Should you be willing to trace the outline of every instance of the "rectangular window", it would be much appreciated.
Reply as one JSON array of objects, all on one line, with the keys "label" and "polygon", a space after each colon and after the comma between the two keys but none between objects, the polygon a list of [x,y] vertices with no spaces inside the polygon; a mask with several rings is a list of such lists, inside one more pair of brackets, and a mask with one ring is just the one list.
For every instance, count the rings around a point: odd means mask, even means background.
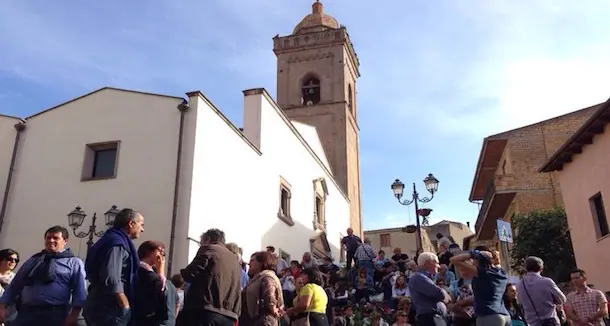
[{"label": "rectangular window", "polygon": [[324,204],[323,199],[318,196],[316,196],[315,201],[315,205],[316,221],[319,225],[323,226],[325,221],[324,210]]},{"label": "rectangular window", "polygon": [[596,229],[597,238],[600,238],[610,234],[610,232],[603,200],[601,192],[596,194],[597,195],[592,196],[589,200]]},{"label": "rectangular window", "polygon": [[106,178],[114,176],[117,151],[116,147],[115,149],[94,150],[94,163],[92,171],[92,178]]},{"label": "rectangular window", "polygon": [[390,234],[382,234],[381,233],[380,238],[381,247],[391,247]]},{"label": "rectangular window", "polygon": [[289,190],[285,189],[281,189],[281,214],[285,216],[290,216],[290,197]]},{"label": "rectangular window", "polygon": [[280,177],[279,199],[278,218],[290,226],[294,226],[294,222],[291,216],[291,186],[284,178]]},{"label": "rectangular window", "polygon": [[82,181],[106,179],[116,178],[117,171],[119,146],[119,141],[108,142],[91,144],[86,145],[85,151],[85,155],[82,174]]}]

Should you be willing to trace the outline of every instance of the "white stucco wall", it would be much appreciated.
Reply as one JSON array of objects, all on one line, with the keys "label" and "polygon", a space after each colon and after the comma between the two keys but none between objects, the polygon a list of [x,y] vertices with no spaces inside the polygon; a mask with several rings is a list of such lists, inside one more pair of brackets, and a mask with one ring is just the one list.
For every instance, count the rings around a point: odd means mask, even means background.
[{"label": "white stucco wall", "polygon": [[[67,213],[79,204],[88,215],[80,230],[86,231],[94,212],[98,213],[98,231],[104,228],[104,213],[112,205],[140,210],[145,216],[145,233],[135,244],[151,239],[160,240],[169,246],[179,134],[180,113],[177,107],[183,99],[106,88],[29,118],[22,136],[4,228],[0,236],[0,248],[13,247],[24,259],[43,248],[43,232],[52,225],[68,225]],[[244,129],[243,134],[199,92],[189,93],[189,109],[185,115],[179,192],[172,272],[176,272],[195,256],[201,233],[210,228],[224,229],[228,241],[238,243],[244,250],[245,256],[271,245],[290,254],[292,259],[299,259],[304,252],[310,251],[310,240],[314,235],[313,223],[315,207],[314,179],[324,178],[328,188],[326,203],[327,236],[333,256],[338,260],[340,236],[349,225],[349,203],[324,165],[328,164],[314,127],[298,124],[302,137],[264,90],[245,96],[244,109]],[[80,181],[86,144],[120,140],[117,178],[106,180]],[[0,120],[0,186],[6,176],[14,139],[14,121]],[[296,225],[290,226],[277,217],[280,204],[280,176],[291,184],[291,214]],[[68,243],[75,253],[84,258],[86,254],[86,241],[72,236]]]},{"label": "white stucco wall", "polygon": [[14,127],[14,125],[21,121],[17,118],[6,116],[0,114],[0,210],[3,201],[7,178],[14,146],[17,132]]},{"label": "white stucco wall", "polygon": [[[244,132],[251,143],[244,139],[206,99],[199,95],[192,96],[188,102],[197,109],[197,125],[193,179],[190,207],[189,237],[198,239],[201,233],[209,228],[218,228],[225,231],[228,242],[235,242],[243,248],[245,256],[271,245],[290,254],[291,258],[299,260],[302,254],[310,250],[310,239],[313,235],[314,197],[313,180],[322,177],[327,181],[329,194],[326,201],[327,234],[333,256],[338,259],[340,235],[349,226],[349,204],[329,175],[320,166],[308,148],[295,134],[296,130],[268,97],[260,93],[245,96],[244,113]],[[291,184],[291,214],[296,225],[289,226],[277,217],[280,201],[280,176]],[[192,245],[189,256],[193,257],[197,248]]]},{"label": "white stucco wall", "polygon": [[[92,94],[64,104],[54,109],[28,119],[22,137],[5,224],[0,237],[0,248],[10,247],[18,251],[24,259],[43,248],[43,233],[48,227],[58,224],[68,227],[67,213],[79,204],[88,215],[81,230],[86,231],[94,212],[98,213],[98,226],[103,227],[104,219],[103,214],[110,206],[129,207],[142,211],[145,216],[145,233],[137,243],[154,238],[168,244],[173,198],[173,191],[180,113],[176,108],[181,99],[110,89],[103,89]],[[86,144],[115,140],[121,140],[119,155],[117,177],[113,179],[80,182]],[[71,237],[68,244],[75,253],[82,257],[86,255],[86,239]]]}]

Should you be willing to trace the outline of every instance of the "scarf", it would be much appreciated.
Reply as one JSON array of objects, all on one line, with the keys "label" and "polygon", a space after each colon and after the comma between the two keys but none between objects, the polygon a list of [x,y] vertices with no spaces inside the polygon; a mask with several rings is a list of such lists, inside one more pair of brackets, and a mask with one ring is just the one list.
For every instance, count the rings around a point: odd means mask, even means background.
[{"label": "scarf", "polygon": [[128,267],[128,275],[125,276],[130,285],[124,289],[126,295],[130,302],[133,302],[135,291],[135,285],[137,277],[137,273],[140,263],[135,246],[129,237],[126,231],[120,228],[113,228],[107,230],[104,234],[89,250],[85,264],[85,269],[88,280],[92,283],[98,283],[98,271],[102,269],[107,262],[105,260],[109,253],[114,247],[119,246],[123,248],[129,253],[129,257],[131,261]]},{"label": "scarf", "polygon": [[53,283],[55,276],[56,259],[67,258],[71,258],[75,256],[70,249],[67,249],[60,253],[43,251],[34,255],[31,259],[33,262],[30,268],[27,269],[26,276],[26,285],[32,285],[36,283],[46,284]]},{"label": "scarf", "polygon": [[16,274],[12,271],[11,271],[6,274],[2,275],[1,273],[0,276],[0,285],[2,288],[6,288],[11,282]]}]

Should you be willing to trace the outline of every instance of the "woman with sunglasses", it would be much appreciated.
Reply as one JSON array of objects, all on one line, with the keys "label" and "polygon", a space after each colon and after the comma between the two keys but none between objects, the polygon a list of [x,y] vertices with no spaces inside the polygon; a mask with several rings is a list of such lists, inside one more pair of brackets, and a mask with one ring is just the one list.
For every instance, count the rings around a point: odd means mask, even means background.
[{"label": "woman with sunglasses", "polygon": [[4,292],[3,291],[13,279],[15,275],[14,270],[17,266],[19,262],[19,254],[15,250],[11,249],[4,249],[0,251],[0,284],[2,288],[0,291]]},{"label": "woman with sunglasses", "polygon": [[[13,249],[8,248],[0,250],[0,295],[2,295],[15,276],[16,275],[14,271],[17,266],[19,262],[19,254]],[[10,325],[12,321],[16,318],[17,311],[15,306],[7,306],[7,316],[5,319],[5,325]]]}]

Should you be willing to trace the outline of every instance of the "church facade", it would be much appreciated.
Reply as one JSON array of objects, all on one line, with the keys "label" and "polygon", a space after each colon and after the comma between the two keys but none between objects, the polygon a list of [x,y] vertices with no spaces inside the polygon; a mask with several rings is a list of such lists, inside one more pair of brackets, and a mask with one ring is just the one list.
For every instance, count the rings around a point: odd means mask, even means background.
[{"label": "church facade", "polygon": [[[278,58],[278,98],[275,102],[264,89],[244,90],[244,125],[238,129],[201,91],[190,92],[183,96],[171,96],[105,87],[26,118],[0,116],[0,185],[5,191],[0,193],[0,248],[11,247],[26,257],[40,250],[44,230],[53,225],[69,226],[67,214],[78,205],[88,216],[74,232],[87,231],[95,214],[98,232],[105,229],[104,213],[113,205],[138,209],[145,215],[145,233],[138,242],[153,239],[163,241],[168,248],[170,272],[175,272],[193,258],[198,248],[200,234],[209,228],[224,229],[228,242],[235,242],[243,248],[245,257],[272,244],[285,259],[299,260],[304,252],[312,252],[316,257],[331,256],[338,261],[344,259],[339,243],[349,226],[361,233],[357,119],[355,85],[358,74],[357,59],[345,30],[332,17],[324,15],[318,1],[312,11],[297,27],[292,35],[274,39],[274,50]],[[71,236],[68,244],[80,257],[86,257],[86,238]],[[306,37],[326,42],[296,47]]]}]

